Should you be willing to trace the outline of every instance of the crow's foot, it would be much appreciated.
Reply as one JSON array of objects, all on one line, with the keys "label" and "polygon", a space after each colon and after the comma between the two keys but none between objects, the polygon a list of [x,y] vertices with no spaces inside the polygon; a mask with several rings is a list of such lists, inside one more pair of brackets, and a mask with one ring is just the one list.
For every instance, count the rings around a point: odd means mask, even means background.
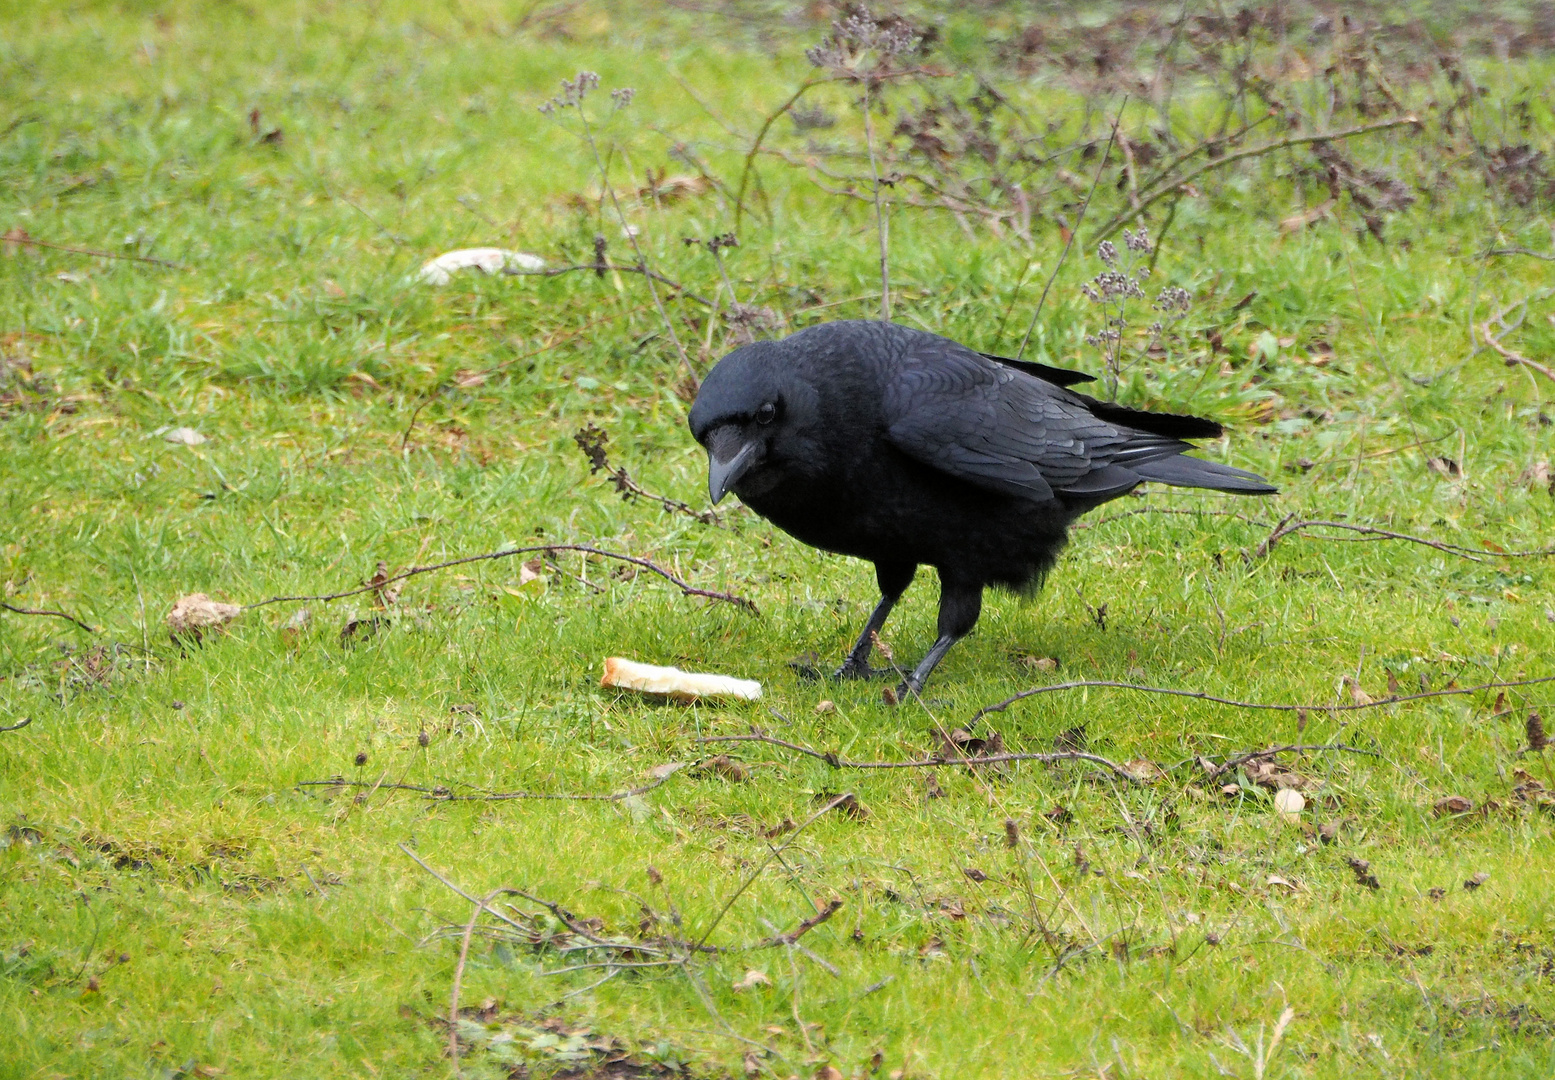
[{"label": "crow's foot", "polygon": [[888,678],[897,674],[893,669],[877,668],[870,666],[867,661],[856,661],[849,657],[833,674],[833,679],[844,680],[866,680]]}]

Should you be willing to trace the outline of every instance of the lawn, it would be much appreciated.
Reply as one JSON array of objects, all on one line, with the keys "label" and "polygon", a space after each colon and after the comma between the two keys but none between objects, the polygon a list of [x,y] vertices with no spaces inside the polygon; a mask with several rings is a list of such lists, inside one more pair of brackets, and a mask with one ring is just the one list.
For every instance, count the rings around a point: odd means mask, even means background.
[{"label": "lawn", "polygon": [[[1103,6],[1075,17],[1003,3],[910,8],[934,36],[868,50],[873,82],[806,61],[837,13],[821,4],[167,2],[0,5],[0,734],[0,1077],[748,1076],[1555,1076],[1555,749],[1541,746],[1555,715],[1555,452],[1555,178],[1549,27],[1521,8],[1359,8],[1353,18]],[[1201,453],[1275,479],[1268,500],[1150,488],[1091,514],[1035,601],[990,593],[981,622],[915,699],[891,705],[879,685],[804,678],[839,661],[877,596],[870,566],[803,547],[730,499],[707,519],[706,458],[684,425],[695,377],[742,340],[882,311],[877,193],[885,205],[892,318],[996,352],[1028,358],[1117,378],[1119,401],[1221,418],[1229,432]],[[1122,219],[1151,226],[1148,289],[1186,288],[1192,308],[1177,322],[1136,304],[1109,369],[1102,310],[1082,292]],[[761,701],[683,704],[599,686],[607,655],[760,680]],[[895,663],[913,663],[933,639],[934,573],[924,569],[882,637]],[[558,274],[417,276],[434,255],[484,245],[534,254]],[[173,635],[166,616],[193,592],[245,608],[223,627]],[[542,106],[582,70],[600,78],[579,108]],[[574,438],[591,444],[647,494],[625,499]]]}]

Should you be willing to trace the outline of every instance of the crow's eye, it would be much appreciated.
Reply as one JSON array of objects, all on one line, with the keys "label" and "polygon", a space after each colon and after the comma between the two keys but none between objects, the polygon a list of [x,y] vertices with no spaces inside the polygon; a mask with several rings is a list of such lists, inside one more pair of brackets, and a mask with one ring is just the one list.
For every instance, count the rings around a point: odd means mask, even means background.
[{"label": "crow's eye", "polygon": [[772,402],[767,402],[760,406],[755,415],[756,423],[763,425],[767,425],[773,422],[776,416],[776,407]]}]

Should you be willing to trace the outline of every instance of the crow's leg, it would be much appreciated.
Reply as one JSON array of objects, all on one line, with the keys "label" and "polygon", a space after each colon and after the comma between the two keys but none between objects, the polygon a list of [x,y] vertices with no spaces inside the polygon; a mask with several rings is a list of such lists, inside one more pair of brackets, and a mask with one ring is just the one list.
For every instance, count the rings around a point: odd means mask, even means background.
[{"label": "crow's leg", "polygon": [[894,606],[913,579],[917,568],[915,564],[905,563],[900,564],[876,563],[877,582],[881,592],[881,599],[871,614],[853,649],[836,673],[836,678],[868,678],[889,674],[869,667],[869,658],[873,645],[873,638],[884,625]]},{"label": "crow's leg", "polygon": [[967,584],[948,581],[942,577],[940,604],[938,616],[938,638],[922,660],[898,689],[898,697],[905,698],[909,692],[916,693],[921,691],[929,675],[953,645],[972,630],[980,616],[983,587],[981,583]]}]

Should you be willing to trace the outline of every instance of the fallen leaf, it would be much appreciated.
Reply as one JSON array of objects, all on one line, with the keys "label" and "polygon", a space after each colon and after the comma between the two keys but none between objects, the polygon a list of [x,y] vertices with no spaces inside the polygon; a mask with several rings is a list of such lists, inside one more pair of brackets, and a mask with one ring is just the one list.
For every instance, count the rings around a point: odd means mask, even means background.
[{"label": "fallen leaf", "polygon": [[1284,877],[1277,875],[1269,875],[1266,879],[1266,885],[1281,887],[1291,891],[1297,891],[1300,887]]},{"label": "fallen leaf", "polygon": [[1334,204],[1334,199],[1329,199],[1323,203],[1298,214],[1283,219],[1279,224],[1279,231],[1283,234],[1295,232],[1315,224],[1328,216]]},{"label": "fallen leaf", "polygon": [[1455,795],[1442,798],[1433,805],[1434,814],[1439,817],[1452,815],[1454,816],[1469,813],[1475,807],[1472,801],[1462,796]]},{"label": "fallen leaf", "polygon": [[197,641],[201,639],[204,631],[220,629],[237,617],[243,610],[240,606],[215,601],[202,592],[181,596],[165,618],[172,636],[189,635]]},{"label": "fallen leaf", "polygon": [[1433,471],[1444,477],[1451,478],[1460,478],[1462,474],[1461,467],[1458,462],[1452,459],[1443,457],[1432,457],[1427,460],[1428,467]]},{"label": "fallen leaf", "polygon": [[828,715],[836,712],[838,706],[832,701],[827,699],[818,702],[814,709],[815,715]]},{"label": "fallen leaf", "polygon": [[1355,877],[1356,882],[1361,885],[1373,890],[1380,890],[1380,883],[1376,877],[1371,871],[1369,861],[1350,855],[1346,860]]},{"label": "fallen leaf", "polygon": [[741,979],[735,980],[732,984],[732,988],[736,991],[750,990],[758,987],[771,985],[771,980],[764,972],[754,969],[749,969]]},{"label": "fallen leaf", "polygon": [[814,1075],[815,1080],[843,1080],[843,1074],[834,1065],[828,1064],[816,1071]]},{"label": "fallen leaf", "polygon": [[1050,657],[1025,656],[1021,662],[1025,667],[1039,671],[1055,671],[1059,665],[1058,659]]},{"label": "fallen leaf", "polygon": [[520,587],[534,581],[541,580],[542,576],[543,563],[541,559],[537,558],[521,564],[519,570],[519,583]]},{"label": "fallen leaf", "polygon": [[1123,766],[1123,770],[1135,780],[1142,783],[1149,783],[1164,778],[1166,774],[1164,769],[1152,761],[1143,758],[1131,760]]},{"label": "fallen leaf", "polygon": [[732,782],[744,782],[750,778],[750,770],[742,763],[724,754],[720,754],[706,760],[700,767],[698,771],[712,774]]},{"label": "fallen leaf", "polygon": [[175,427],[165,432],[162,437],[165,442],[189,446],[200,445],[208,441],[207,437],[195,429],[188,427]]},{"label": "fallen leaf", "polygon": [[[856,820],[864,820],[870,817],[870,811],[862,804],[858,802],[855,795],[851,793],[846,793],[834,808],[838,812],[842,813]],[[815,794],[812,800],[818,804],[826,804],[840,797],[835,793],[822,791]]]},{"label": "fallen leaf", "polygon": [[976,868],[968,867],[963,869],[963,874],[970,880],[977,883],[981,883],[987,880],[987,874]]},{"label": "fallen leaf", "polygon": [[1487,872],[1482,871],[1475,874],[1464,882],[1463,887],[1466,891],[1475,891],[1483,885],[1489,880],[1490,876]]}]

